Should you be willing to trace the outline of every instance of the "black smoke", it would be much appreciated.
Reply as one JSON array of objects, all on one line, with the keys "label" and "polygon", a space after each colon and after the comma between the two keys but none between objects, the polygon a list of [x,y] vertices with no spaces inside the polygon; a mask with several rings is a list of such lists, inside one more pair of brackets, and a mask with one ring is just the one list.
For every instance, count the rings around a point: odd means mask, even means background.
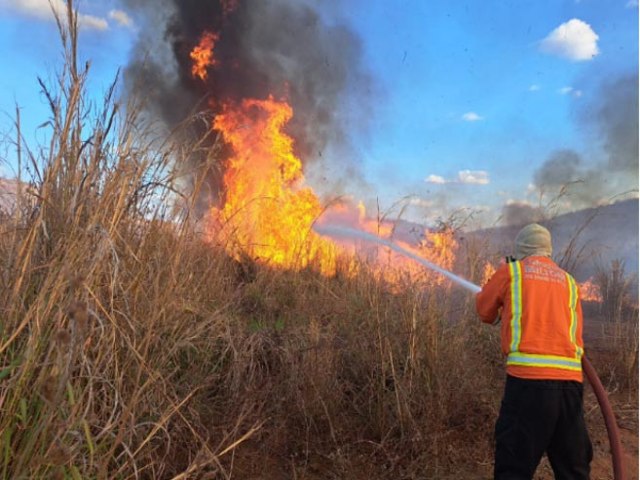
[{"label": "black smoke", "polygon": [[[344,115],[346,105],[350,109],[366,108],[371,79],[363,65],[361,43],[356,34],[337,18],[326,18],[308,2],[297,0],[240,0],[231,12],[224,6],[233,3],[227,0],[125,0],[141,20],[141,32],[125,75],[129,91],[143,92],[146,97],[147,113],[172,130],[197,112],[204,111],[212,116],[219,112],[223,102],[238,102],[244,98],[266,99],[270,94],[277,100],[287,99],[295,114],[286,131],[294,138],[296,154],[306,163],[321,158],[328,145],[349,150]],[[208,78],[205,83],[192,77],[190,53],[206,30],[220,33],[214,49],[217,64],[208,70]],[[210,173],[209,184],[215,198],[219,187],[222,168]],[[198,137],[209,125],[204,121],[192,129],[193,138]]]}]

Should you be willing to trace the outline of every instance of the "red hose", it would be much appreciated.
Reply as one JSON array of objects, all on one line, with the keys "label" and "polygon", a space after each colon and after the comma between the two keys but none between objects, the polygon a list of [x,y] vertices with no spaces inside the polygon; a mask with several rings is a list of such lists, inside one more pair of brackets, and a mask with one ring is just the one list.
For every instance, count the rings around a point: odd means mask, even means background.
[{"label": "red hose", "polygon": [[626,480],[623,464],[623,455],[619,431],[613,411],[609,402],[607,394],[596,372],[592,365],[584,355],[582,358],[582,366],[586,377],[593,389],[603,415],[609,438],[615,480]]}]

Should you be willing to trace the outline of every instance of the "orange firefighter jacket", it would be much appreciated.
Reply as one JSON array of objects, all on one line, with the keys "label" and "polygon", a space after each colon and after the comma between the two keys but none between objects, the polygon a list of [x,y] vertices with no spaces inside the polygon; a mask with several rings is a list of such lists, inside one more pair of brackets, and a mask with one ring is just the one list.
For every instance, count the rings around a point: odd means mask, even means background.
[{"label": "orange firefighter jacket", "polygon": [[583,319],[578,287],[574,279],[547,257],[534,256],[501,265],[476,297],[476,307],[481,320],[486,323],[501,321],[501,349],[507,360],[507,374],[517,377],[531,379],[570,380],[582,381],[581,359],[583,352],[583,341],[582,337]]}]

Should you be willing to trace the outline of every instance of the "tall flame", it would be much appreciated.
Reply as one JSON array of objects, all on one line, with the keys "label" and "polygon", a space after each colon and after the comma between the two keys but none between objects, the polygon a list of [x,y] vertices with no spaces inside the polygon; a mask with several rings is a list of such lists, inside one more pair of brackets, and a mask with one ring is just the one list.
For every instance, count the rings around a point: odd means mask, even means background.
[{"label": "tall flame", "polygon": [[310,227],[323,210],[319,200],[311,188],[304,186],[301,161],[293,154],[293,140],[281,130],[294,114],[287,103],[274,100],[271,96],[267,100],[245,99],[239,106],[226,104],[222,113],[215,118],[213,127],[221,133],[234,152],[228,163],[223,180],[225,191],[225,202],[221,209],[213,210],[225,231],[232,232],[237,246],[252,256],[275,265],[292,268],[303,267],[323,249],[327,255],[331,250],[330,243],[317,237]]},{"label": "tall flame", "polygon": [[[222,237],[235,256],[247,255],[270,265],[293,269],[303,268],[313,263],[322,273],[331,274],[336,270],[336,253],[342,253],[351,258],[347,270],[354,275],[359,268],[355,258],[365,253],[375,273],[395,286],[405,279],[411,280],[429,278],[431,283],[442,283],[444,278],[425,270],[409,260],[385,248],[361,247],[357,252],[350,246],[336,244],[318,236],[310,227],[323,213],[323,207],[313,189],[305,185],[301,161],[294,153],[294,140],[282,130],[294,115],[289,103],[270,97],[266,99],[245,99],[238,103],[221,101],[222,111],[215,117],[212,128],[220,132],[233,152],[227,161],[223,178],[224,198],[222,205],[211,208],[211,219],[215,225],[215,234]],[[418,246],[394,239],[394,222],[368,217],[364,205],[342,204],[328,208],[330,214],[349,221],[350,225],[381,237],[394,240],[404,248],[422,256],[446,269],[452,269],[457,244],[452,231],[432,232],[425,230]],[[214,33],[205,32],[199,44],[191,52],[193,76],[206,81],[208,67],[216,64],[212,51],[219,37]],[[235,6],[237,2],[229,1],[228,5]]]},{"label": "tall flame", "polygon": [[216,63],[213,52],[214,47],[219,38],[219,34],[207,31],[202,34],[199,44],[190,52],[190,57],[193,61],[191,72],[193,77],[197,77],[204,81],[208,76],[207,68],[215,65]]}]

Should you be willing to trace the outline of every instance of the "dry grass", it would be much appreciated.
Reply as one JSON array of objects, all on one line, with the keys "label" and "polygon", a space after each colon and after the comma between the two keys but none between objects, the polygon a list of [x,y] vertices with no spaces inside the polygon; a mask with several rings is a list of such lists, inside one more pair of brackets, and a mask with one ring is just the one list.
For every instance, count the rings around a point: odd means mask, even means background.
[{"label": "dry grass", "polygon": [[[15,211],[3,218],[0,240],[0,306],[2,313],[0,336],[0,472],[3,479],[60,478],[175,478],[355,478],[359,475],[381,478],[456,478],[456,472],[469,471],[486,477],[491,470],[493,424],[499,407],[503,374],[496,331],[478,325],[469,296],[452,288],[411,284],[398,293],[363,269],[354,277],[341,270],[330,279],[312,271],[287,272],[229,258],[222,249],[204,241],[188,219],[170,216],[177,175],[173,166],[185,164],[192,152],[170,139],[158,142],[144,133],[133,106],[118,112],[110,91],[100,111],[88,109],[83,87],[88,71],[77,71],[75,25],[70,28],[60,25],[67,60],[55,90],[46,90],[51,106],[51,145],[34,154],[18,137],[16,145],[22,167],[34,174],[19,196]],[[464,268],[469,278],[479,281],[482,256],[475,245],[468,254]]]}]

